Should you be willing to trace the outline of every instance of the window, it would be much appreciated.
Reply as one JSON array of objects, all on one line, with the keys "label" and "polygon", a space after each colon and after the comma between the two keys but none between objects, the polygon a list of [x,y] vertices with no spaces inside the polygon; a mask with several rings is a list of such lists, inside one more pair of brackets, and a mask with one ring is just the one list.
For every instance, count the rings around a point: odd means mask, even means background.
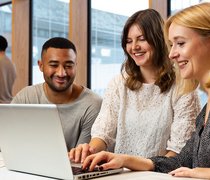
[{"label": "window", "polygon": [[108,83],[111,79],[115,75],[120,73],[121,64],[123,63],[124,59],[124,53],[121,47],[121,33],[124,25],[128,17],[132,15],[133,13],[142,9],[145,9],[149,7],[149,0],[140,1],[134,0],[123,0],[125,1],[119,0],[92,0],[91,3],[91,31],[90,29],[91,35],[91,56],[90,75],[91,73],[90,80],[90,85],[91,89],[100,95],[103,95]]},{"label": "window", "polygon": [[6,38],[8,42],[7,54],[10,58],[11,60],[11,38],[12,24],[11,26],[12,18],[12,3],[10,2],[6,2],[8,3],[2,4],[0,2],[0,23],[1,21],[0,26],[0,34]]},{"label": "window", "polygon": [[173,14],[182,9],[190,6],[193,5],[200,3],[202,0],[170,0],[170,13]]},{"label": "window", "polygon": [[50,38],[55,37],[63,37],[68,38],[69,26],[69,6],[70,0],[34,0],[33,3],[33,13],[32,18],[33,26],[32,30],[33,38],[33,64],[32,62],[33,70],[32,75],[33,79],[32,80],[32,84],[36,84],[39,83],[44,82],[42,73],[40,71],[37,62],[41,57],[41,49],[44,42]]}]

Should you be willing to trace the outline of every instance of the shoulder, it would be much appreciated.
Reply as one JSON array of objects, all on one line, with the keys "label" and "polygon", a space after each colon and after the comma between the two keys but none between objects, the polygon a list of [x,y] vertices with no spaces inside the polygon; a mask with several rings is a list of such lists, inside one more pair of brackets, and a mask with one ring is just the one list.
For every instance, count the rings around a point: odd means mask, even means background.
[{"label": "shoulder", "polygon": [[201,110],[196,119],[196,127],[200,126],[199,125],[199,124],[202,125],[203,125],[205,114],[206,116],[206,110],[207,104],[205,105],[204,106]]},{"label": "shoulder", "polygon": [[121,74],[117,74],[119,75],[114,76],[109,82],[107,86],[107,89],[118,90],[116,89],[121,90],[127,87],[125,85],[125,80],[123,76]]},{"label": "shoulder", "polygon": [[[110,83],[120,84],[124,84],[125,82],[125,80],[122,74],[119,74],[115,76],[110,80]],[[125,75],[125,77],[126,77],[126,76]]]},{"label": "shoulder", "polygon": [[19,93],[31,92],[29,93],[31,93],[38,90],[41,91],[43,88],[43,83],[40,84],[38,84],[24,87],[22,90],[21,89]]},{"label": "shoulder", "polygon": [[40,101],[36,99],[40,99],[40,97],[42,97],[44,92],[43,88],[43,84],[36,84],[38,85],[27,86],[25,87],[16,94],[12,101],[12,103],[37,103]]},{"label": "shoulder", "polygon": [[84,91],[84,98],[87,99],[91,99],[93,101],[97,101],[101,102],[102,101],[102,97],[97,94],[90,89],[86,87],[82,87],[84,88],[83,93]]},{"label": "shoulder", "polygon": [[14,69],[14,65],[10,59],[6,56],[3,57],[3,59],[2,57],[0,62],[2,66],[3,65],[7,67],[13,67]]},{"label": "shoulder", "polygon": [[198,91],[197,89],[191,92],[184,94],[179,95],[177,92],[177,91],[176,87],[173,92],[174,97],[175,101],[180,101],[187,102],[185,101],[191,102],[195,102],[199,104],[200,104],[200,100]]},{"label": "shoulder", "polygon": [[81,112],[81,109],[86,109],[87,112],[93,111],[94,113],[98,113],[98,112],[100,109],[102,102],[102,97],[101,97],[97,94],[88,88],[86,87],[82,87],[84,88],[82,94],[80,96],[75,102],[79,108],[77,109],[80,109]]}]

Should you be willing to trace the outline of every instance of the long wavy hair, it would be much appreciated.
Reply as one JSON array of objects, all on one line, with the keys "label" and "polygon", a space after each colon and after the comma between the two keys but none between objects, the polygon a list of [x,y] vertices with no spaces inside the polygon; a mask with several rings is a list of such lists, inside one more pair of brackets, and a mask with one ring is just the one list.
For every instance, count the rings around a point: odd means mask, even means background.
[{"label": "long wavy hair", "polygon": [[122,38],[121,45],[124,51],[125,56],[125,60],[121,68],[121,73],[125,80],[125,85],[131,90],[137,90],[141,88],[143,81],[144,83],[144,78],[141,72],[140,68],[131,57],[126,50],[127,39],[129,30],[131,26],[136,25],[140,28],[143,33],[145,39],[152,48],[154,52],[153,54],[152,61],[154,66],[157,70],[156,79],[155,84],[160,87],[161,93],[166,91],[170,89],[173,84],[175,80],[175,72],[172,64],[168,57],[168,49],[165,41],[164,36],[163,30],[164,22],[160,15],[156,10],[152,9],[147,9],[145,10],[138,11],[128,18],[127,22],[126,22],[122,32]]}]

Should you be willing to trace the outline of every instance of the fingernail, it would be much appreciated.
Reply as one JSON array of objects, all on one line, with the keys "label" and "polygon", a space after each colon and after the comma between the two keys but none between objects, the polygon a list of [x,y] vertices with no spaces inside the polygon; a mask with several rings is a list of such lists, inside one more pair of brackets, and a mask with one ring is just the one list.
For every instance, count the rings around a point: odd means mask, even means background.
[{"label": "fingernail", "polygon": [[101,166],[99,166],[99,170],[102,171],[103,171],[103,167]]}]

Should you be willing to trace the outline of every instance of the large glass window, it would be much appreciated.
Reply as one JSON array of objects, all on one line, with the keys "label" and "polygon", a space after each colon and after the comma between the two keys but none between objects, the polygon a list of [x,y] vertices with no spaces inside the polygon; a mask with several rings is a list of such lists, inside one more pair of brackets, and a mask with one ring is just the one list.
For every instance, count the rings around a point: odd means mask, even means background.
[{"label": "large glass window", "polygon": [[173,14],[182,9],[190,6],[193,5],[197,4],[204,1],[205,0],[170,0],[171,8],[171,14]]},{"label": "large glass window", "polygon": [[135,12],[139,10],[149,8],[149,0],[145,0],[141,1],[133,0],[91,0],[91,66],[91,70],[90,75],[91,73],[90,83],[91,89],[100,95],[103,95],[108,83],[111,79],[115,75],[120,73],[121,64],[123,63],[124,59],[124,55],[123,51],[121,47],[121,33],[126,20],[130,16]]},{"label": "large glass window", "polygon": [[41,57],[41,49],[44,42],[50,38],[55,37],[64,37],[68,38],[69,26],[69,6],[70,0],[34,0],[33,3],[33,14],[32,18],[33,26],[32,32],[33,36],[33,61],[32,65],[33,65],[32,75],[33,79],[32,80],[32,84],[36,84],[44,81],[43,76],[38,67],[37,62]]},{"label": "large glass window", "polygon": [[8,1],[3,4],[1,4],[2,2],[0,4],[0,34],[6,38],[8,42],[7,54],[11,59],[11,37],[12,25],[11,21],[12,23],[12,5],[11,0],[9,3]]}]

